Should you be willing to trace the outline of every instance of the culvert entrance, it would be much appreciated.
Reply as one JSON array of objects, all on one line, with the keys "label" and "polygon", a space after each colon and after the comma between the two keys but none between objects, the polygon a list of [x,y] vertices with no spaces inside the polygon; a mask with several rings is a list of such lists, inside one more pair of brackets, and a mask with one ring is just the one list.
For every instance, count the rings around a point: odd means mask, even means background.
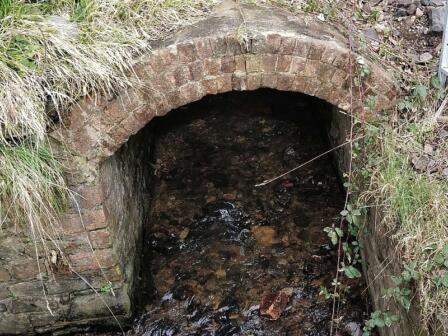
[{"label": "culvert entrance", "polygon": [[[118,155],[123,157],[135,147],[151,147],[150,155],[143,156],[135,170],[150,172],[150,190],[135,201],[143,202],[148,211],[143,230],[143,255],[137,287],[140,314],[131,335],[329,335],[329,327],[332,316],[332,301],[319,294],[325,286],[331,292],[331,284],[336,272],[337,256],[323,228],[339,224],[339,214],[344,205],[344,195],[332,158],[328,156],[315,161],[292,174],[263,187],[256,188],[254,184],[279,175],[328,150],[325,127],[333,113],[331,106],[311,97],[299,94],[263,90],[250,93],[231,93],[205,98],[153,121],[130,141]],[[351,288],[340,308],[339,316],[343,316],[340,335],[355,335],[366,317],[367,297],[361,297],[361,283],[351,283]]]}]

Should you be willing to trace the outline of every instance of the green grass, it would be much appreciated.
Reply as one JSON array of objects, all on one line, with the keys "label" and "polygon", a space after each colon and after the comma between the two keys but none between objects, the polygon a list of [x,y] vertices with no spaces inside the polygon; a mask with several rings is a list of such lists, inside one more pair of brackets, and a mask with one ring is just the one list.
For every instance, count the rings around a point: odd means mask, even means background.
[{"label": "green grass", "polygon": [[[375,153],[375,159],[368,191],[363,194],[380,207],[383,217],[383,223],[394,236],[390,237],[395,241],[404,266],[412,262],[416,262],[416,271],[419,275],[415,285],[419,300],[414,300],[414,304],[419,304],[424,321],[428,326],[434,317],[448,312],[448,181],[437,176],[416,171],[411,164],[412,157],[424,151],[420,140],[427,138],[431,133],[431,128],[424,122],[403,125],[400,129],[388,129],[371,141],[366,151],[370,153]],[[441,160],[448,152],[448,148],[441,147],[438,152]]]},{"label": "green grass", "polygon": [[38,145],[28,140],[14,145],[0,145],[0,162],[1,166],[0,173],[0,212],[1,224],[10,225],[24,222],[30,224],[25,228],[36,238],[40,240],[47,240],[49,235],[57,231],[57,215],[65,209],[67,192],[65,186],[62,166],[57,162],[48,146],[42,144]]}]

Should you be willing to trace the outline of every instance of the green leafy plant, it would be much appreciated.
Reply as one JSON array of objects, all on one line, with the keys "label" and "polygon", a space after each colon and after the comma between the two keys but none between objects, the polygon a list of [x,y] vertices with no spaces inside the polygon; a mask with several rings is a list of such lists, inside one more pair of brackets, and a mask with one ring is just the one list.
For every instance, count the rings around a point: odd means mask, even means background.
[{"label": "green leafy plant", "polygon": [[365,327],[363,329],[363,336],[370,336],[373,329],[376,328],[380,328],[389,327],[394,323],[398,322],[400,318],[396,315],[388,313],[390,312],[384,312],[376,311],[372,313],[371,314],[370,319],[366,321]]},{"label": "green leafy plant", "polygon": [[307,13],[312,13],[320,11],[320,7],[319,3],[315,0],[306,0],[306,1],[302,6],[302,10]]},{"label": "green leafy plant", "polygon": [[113,287],[111,282],[106,282],[108,283],[103,283],[99,289],[98,292],[106,294],[113,293]]}]

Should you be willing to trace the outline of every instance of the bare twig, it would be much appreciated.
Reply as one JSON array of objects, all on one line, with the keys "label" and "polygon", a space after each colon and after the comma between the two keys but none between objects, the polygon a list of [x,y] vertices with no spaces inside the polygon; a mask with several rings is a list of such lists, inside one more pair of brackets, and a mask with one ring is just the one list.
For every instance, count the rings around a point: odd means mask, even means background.
[{"label": "bare twig", "polygon": [[255,184],[255,187],[259,187],[264,186],[284,177],[297,170],[303,167],[324,156],[346,145],[357,141],[364,137],[365,136],[361,136],[355,139],[349,140],[317,156],[298,166],[280,175],[257,184]]}]

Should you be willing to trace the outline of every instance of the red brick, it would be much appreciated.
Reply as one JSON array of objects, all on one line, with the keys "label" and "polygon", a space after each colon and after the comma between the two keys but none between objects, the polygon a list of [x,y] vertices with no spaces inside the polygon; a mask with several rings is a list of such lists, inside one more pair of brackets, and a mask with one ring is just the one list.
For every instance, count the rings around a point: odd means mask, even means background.
[{"label": "red brick", "polygon": [[288,37],[282,37],[280,46],[279,50],[279,54],[288,55],[292,55],[295,50],[296,44],[296,37],[286,36]]},{"label": "red brick", "polygon": [[201,80],[203,78],[204,74],[204,65],[202,60],[197,60],[197,61],[190,63],[189,66],[190,71],[192,80],[197,81]]},{"label": "red brick", "polygon": [[183,86],[179,88],[180,94],[180,100],[183,106],[184,105],[185,105],[198,100],[202,98],[205,94],[204,95],[203,89],[200,83],[196,82],[190,82],[192,83],[188,83]]},{"label": "red brick", "polygon": [[266,54],[261,56],[262,70],[266,73],[275,73],[276,69],[277,57],[277,55],[270,54]]},{"label": "red brick", "polygon": [[308,59],[306,62],[305,68],[303,72],[304,76],[309,77],[316,77],[318,73],[320,65],[320,61],[316,60],[312,60]]},{"label": "red brick", "polygon": [[286,74],[278,74],[277,87],[278,90],[285,91],[293,91],[293,86],[295,78],[295,76],[294,75]]},{"label": "red brick", "polygon": [[209,58],[213,57],[213,50],[212,50],[210,42],[208,38],[202,38],[194,41],[195,47],[197,54],[198,58],[203,59]]},{"label": "red brick", "polygon": [[217,94],[218,92],[218,87],[216,79],[216,77],[212,77],[214,78],[210,78],[202,80],[202,82],[201,82],[204,89],[205,94],[208,95]]},{"label": "red brick", "polygon": [[277,68],[276,68],[278,72],[288,72],[290,69],[292,58],[292,56],[290,55],[279,55],[278,58],[277,64]]},{"label": "red brick", "polygon": [[293,74],[300,74],[305,70],[306,60],[305,58],[298,56],[293,56],[291,61],[290,72]]},{"label": "red brick", "polygon": [[184,43],[177,45],[177,49],[179,61],[182,63],[190,63],[196,60],[197,55],[196,53],[195,46],[193,43],[189,42],[190,43]]},{"label": "red brick", "polygon": [[221,71],[221,59],[217,58],[210,58],[204,60],[204,71],[206,75],[211,76],[209,75],[214,76],[219,75]]},{"label": "red brick", "polygon": [[266,38],[266,42],[268,50],[270,53],[275,54],[280,50],[280,48],[282,40],[281,36],[278,34],[268,34]]},{"label": "red brick", "polygon": [[176,87],[179,87],[187,83],[192,80],[192,77],[189,66],[185,65],[181,65],[177,67],[176,67],[174,71],[172,72],[174,73],[175,83]]},{"label": "red brick", "polygon": [[322,42],[314,41],[310,44],[309,49],[309,50],[307,58],[309,59],[316,60],[320,60],[326,48],[324,44]]},{"label": "red brick", "polygon": [[95,248],[106,248],[110,246],[110,235],[108,231],[106,230],[96,230],[98,231],[93,231],[89,233],[92,245]]},{"label": "red brick", "polygon": [[178,61],[178,57],[177,50],[176,46],[173,46],[159,50],[158,54],[160,58],[160,63],[166,66],[173,64],[174,64]]},{"label": "red brick", "polygon": [[221,36],[215,36],[217,37],[212,37],[209,39],[211,47],[212,48],[214,57],[221,57],[227,54],[227,49],[226,38]]},{"label": "red brick", "polygon": [[235,72],[236,68],[235,57],[233,56],[224,56],[221,61],[221,72],[224,73],[231,73]]},{"label": "red brick", "polygon": [[262,78],[261,85],[263,87],[275,89],[277,86],[277,74],[273,73],[268,73],[270,74],[262,74]]},{"label": "red brick", "polygon": [[242,91],[246,90],[247,85],[246,82],[246,75],[234,74],[232,76],[232,89],[238,91]]},{"label": "red brick", "polygon": [[103,203],[103,196],[101,188],[99,185],[83,185],[74,189],[75,197],[78,202],[78,204],[74,206],[74,208],[81,207],[79,208],[87,209],[92,208]]},{"label": "red brick", "polygon": [[245,59],[246,63],[246,69],[247,73],[261,72],[261,59],[259,55],[256,55],[248,54]]},{"label": "red brick", "polygon": [[232,74],[225,74],[221,76],[220,76],[216,79],[217,83],[218,94],[219,93],[223,93],[232,91]]},{"label": "red brick", "polygon": [[260,88],[261,86],[261,75],[262,74],[258,73],[247,74],[247,90],[256,90]]},{"label": "red brick", "polygon": [[295,49],[294,49],[293,53],[295,56],[299,56],[305,58],[309,57],[308,56],[309,51],[310,47],[310,42],[308,37],[299,37],[296,41]]},{"label": "red brick", "polygon": [[238,55],[236,56],[235,57],[235,72],[242,72],[246,73],[246,60],[244,55]]}]

